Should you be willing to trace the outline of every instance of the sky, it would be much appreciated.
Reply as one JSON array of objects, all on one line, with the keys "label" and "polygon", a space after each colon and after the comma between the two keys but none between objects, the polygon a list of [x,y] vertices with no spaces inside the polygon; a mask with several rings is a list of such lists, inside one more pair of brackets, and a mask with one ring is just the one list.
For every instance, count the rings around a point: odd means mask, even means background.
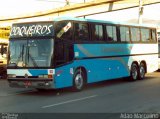
[{"label": "sky", "polygon": [[[31,13],[39,11],[43,11],[56,8],[65,6],[66,4],[66,0],[0,0],[0,17],[4,17],[8,16],[19,15],[26,13]],[[84,0],[75,0],[70,0],[70,4],[72,4],[84,2]],[[85,0],[86,1],[92,1],[90,0]]]},{"label": "sky", "polygon": [[[65,6],[66,2],[66,0],[0,0],[0,18],[7,17],[9,17],[19,15],[28,14],[40,11],[43,11]],[[113,12],[105,13],[107,14],[102,14],[97,17],[91,16],[87,18],[94,18],[103,19],[104,15],[106,16],[107,20],[126,21],[130,19],[134,19],[138,18],[138,8],[131,8],[133,9],[122,10]],[[159,20],[160,22],[160,2],[159,4],[155,4],[147,6],[144,7],[143,18],[146,19]],[[77,3],[81,3],[85,1],[94,1],[92,0],[70,0],[70,3],[73,4]]]},{"label": "sky", "polygon": [[[109,19],[107,20],[118,21],[125,21],[133,19],[138,19],[139,15],[139,9],[137,6],[136,8],[132,8],[124,10],[122,10],[111,12],[106,13],[102,14],[101,14],[96,17],[89,16],[88,18],[103,19],[104,21],[104,17],[105,15],[107,19],[105,20]],[[159,4],[155,4],[144,6],[143,15],[143,19],[158,20],[160,21],[160,2]]]}]

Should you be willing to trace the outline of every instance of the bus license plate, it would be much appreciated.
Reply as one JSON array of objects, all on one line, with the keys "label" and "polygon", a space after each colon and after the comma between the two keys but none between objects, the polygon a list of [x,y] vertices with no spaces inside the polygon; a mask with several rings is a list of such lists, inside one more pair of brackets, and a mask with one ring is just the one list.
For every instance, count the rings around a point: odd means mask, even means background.
[{"label": "bus license plate", "polygon": [[31,86],[33,84],[29,81],[25,81],[24,84],[26,86]]}]

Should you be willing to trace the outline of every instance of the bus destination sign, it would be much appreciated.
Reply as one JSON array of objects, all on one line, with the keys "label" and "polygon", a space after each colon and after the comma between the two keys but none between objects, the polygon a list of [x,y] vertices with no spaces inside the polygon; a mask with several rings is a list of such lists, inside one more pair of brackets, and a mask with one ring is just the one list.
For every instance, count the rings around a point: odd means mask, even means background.
[{"label": "bus destination sign", "polygon": [[23,24],[25,23],[19,24],[13,24],[12,27],[10,35],[10,38],[15,38],[28,37],[32,37],[47,36],[53,36],[53,23],[45,22],[41,22],[43,23],[27,23]]}]

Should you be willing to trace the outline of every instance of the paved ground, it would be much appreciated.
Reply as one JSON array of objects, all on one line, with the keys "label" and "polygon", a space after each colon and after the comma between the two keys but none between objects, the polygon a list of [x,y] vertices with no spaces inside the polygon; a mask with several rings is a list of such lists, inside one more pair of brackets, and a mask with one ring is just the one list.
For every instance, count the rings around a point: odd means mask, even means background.
[{"label": "paved ground", "polygon": [[56,90],[50,90],[41,92],[34,89],[29,89],[9,88],[7,80],[0,80],[0,112],[4,113],[8,112],[17,113],[135,113],[139,112],[148,113],[160,113],[160,72],[155,72],[147,75],[145,80],[140,80],[133,82],[131,82],[125,79],[119,79],[111,81],[107,81],[96,84],[92,84],[88,85],[83,91],[79,92],[72,92],[71,88]]}]

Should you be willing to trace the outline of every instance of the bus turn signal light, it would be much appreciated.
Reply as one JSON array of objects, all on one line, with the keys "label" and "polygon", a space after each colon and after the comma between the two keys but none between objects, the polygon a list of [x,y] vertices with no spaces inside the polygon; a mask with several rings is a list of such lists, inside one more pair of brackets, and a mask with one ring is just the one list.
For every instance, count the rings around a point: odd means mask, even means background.
[{"label": "bus turn signal light", "polygon": [[53,78],[53,76],[52,75],[48,75],[48,78]]}]

